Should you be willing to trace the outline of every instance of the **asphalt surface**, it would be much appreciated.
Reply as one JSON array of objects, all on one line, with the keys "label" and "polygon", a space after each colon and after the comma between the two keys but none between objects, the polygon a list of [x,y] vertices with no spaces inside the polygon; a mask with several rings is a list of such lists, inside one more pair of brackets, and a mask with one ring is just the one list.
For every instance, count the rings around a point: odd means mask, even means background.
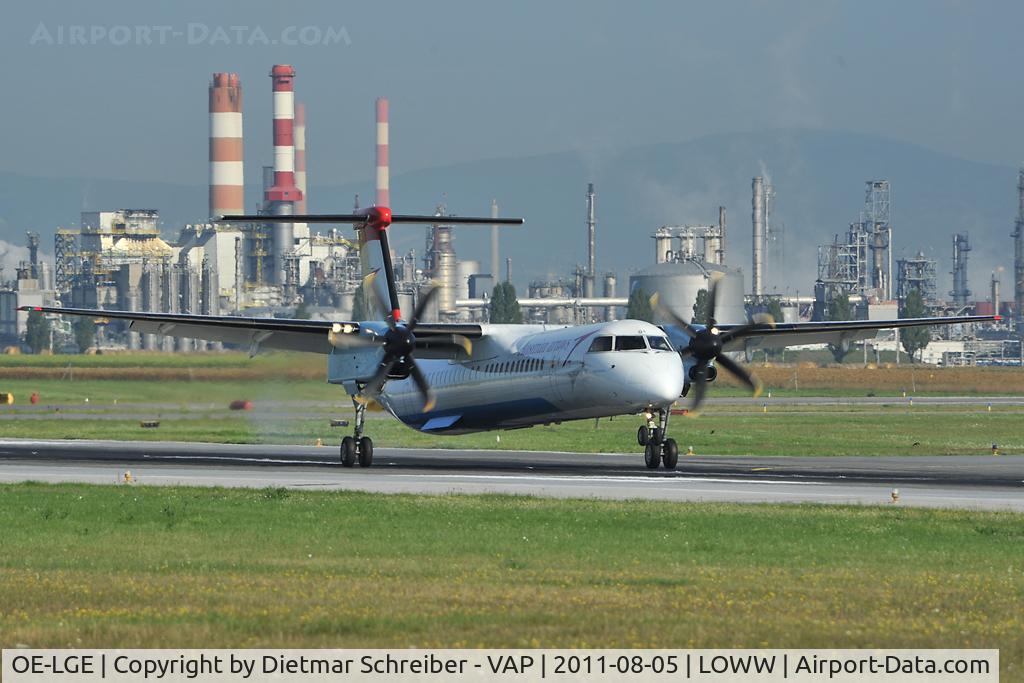
[{"label": "asphalt surface", "polygon": [[[0,440],[0,482],[34,481],[101,483],[123,483],[126,471],[137,484],[267,487],[286,487],[390,493],[498,493],[564,497],[679,501],[796,502],[845,503],[1024,511],[1024,456],[805,457],[681,456],[675,472],[646,470],[640,454],[586,454],[512,451],[376,449],[373,468],[344,469],[338,462],[337,447],[234,445],[154,442],[13,440]],[[894,488],[898,490],[898,503],[891,501]]]}]

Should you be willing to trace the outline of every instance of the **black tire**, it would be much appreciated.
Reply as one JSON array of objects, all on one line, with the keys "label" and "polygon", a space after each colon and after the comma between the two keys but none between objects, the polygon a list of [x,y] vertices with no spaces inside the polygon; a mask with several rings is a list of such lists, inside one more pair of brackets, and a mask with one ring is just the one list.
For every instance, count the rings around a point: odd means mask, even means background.
[{"label": "black tire", "polygon": [[358,458],[360,466],[365,468],[372,466],[373,456],[373,443],[370,438],[364,436],[359,441]]},{"label": "black tire", "polygon": [[645,425],[640,427],[639,428],[637,434],[637,441],[640,446],[646,446],[650,439],[650,429]]},{"label": "black tire", "polygon": [[645,464],[648,469],[657,469],[660,463],[661,458],[660,449],[652,443],[648,443],[645,447],[644,458]]},{"label": "black tire", "polygon": [[356,445],[355,440],[352,436],[347,436],[342,439],[340,451],[341,463],[344,467],[350,468],[354,466],[356,459]]},{"label": "black tire", "polygon": [[655,444],[661,444],[663,439],[663,433],[661,428],[655,427],[651,432],[651,442]]},{"label": "black tire", "polygon": [[662,459],[663,465],[666,470],[673,470],[676,468],[678,461],[678,446],[676,441],[671,438],[666,438],[662,447]]}]

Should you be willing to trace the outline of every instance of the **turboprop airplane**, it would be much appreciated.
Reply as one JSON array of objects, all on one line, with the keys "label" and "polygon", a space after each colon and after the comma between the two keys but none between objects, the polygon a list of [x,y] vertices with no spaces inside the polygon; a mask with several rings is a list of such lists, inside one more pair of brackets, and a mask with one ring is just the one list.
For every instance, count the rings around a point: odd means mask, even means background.
[{"label": "turboprop airplane", "polygon": [[[522,224],[522,219],[393,214],[381,205],[350,214],[273,216],[224,216],[224,222],[284,222],[354,224],[358,235],[367,287],[388,311],[383,320],[348,322],[137,312],[51,307],[22,307],[47,313],[129,320],[130,331],[247,345],[253,355],[262,347],[327,354],[327,382],[343,386],[355,407],[354,433],[340,441],[341,465],[370,467],[373,459],[373,440],[364,433],[366,405],[373,400],[406,425],[429,434],[458,434],[642,413],[648,422],[637,431],[647,468],[675,469],[678,461],[678,443],[667,434],[671,406],[693,386],[697,407],[720,366],[756,391],[759,386],[751,374],[722,352],[825,341],[846,344],[885,328],[996,320],[988,316],[877,321],[780,324],[761,318],[744,325],[693,325],[658,306],[672,323],[661,327],[636,319],[576,326],[424,323],[420,320],[438,291],[433,288],[422,297],[409,321],[402,319],[386,232],[392,224]],[[717,296],[713,282],[711,302]]]}]

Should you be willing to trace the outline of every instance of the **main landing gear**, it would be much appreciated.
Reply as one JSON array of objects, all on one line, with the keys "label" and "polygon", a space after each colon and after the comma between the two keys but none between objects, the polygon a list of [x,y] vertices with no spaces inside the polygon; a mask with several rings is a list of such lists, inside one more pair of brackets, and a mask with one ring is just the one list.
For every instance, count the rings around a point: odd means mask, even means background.
[{"label": "main landing gear", "polygon": [[342,439],[340,449],[340,456],[341,464],[345,467],[354,467],[357,459],[361,467],[371,467],[373,458],[373,441],[368,437],[363,435],[366,407],[363,403],[353,401],[356,413],[354,436],[347,436]]},{"label": "main landing gear", "polygon": [[668,426],[669,411],[666,407],[658,411],[658,419],[655,423],[655,415],[651,410],[646,413],[648,423],[638,428],[637,439],[639,444],[645,448],[644,455],[645,466],[650,469],[657,469],[661,463],[666,470],[674,470],[678,462],[678,445],[674,439],[666,437]]}]

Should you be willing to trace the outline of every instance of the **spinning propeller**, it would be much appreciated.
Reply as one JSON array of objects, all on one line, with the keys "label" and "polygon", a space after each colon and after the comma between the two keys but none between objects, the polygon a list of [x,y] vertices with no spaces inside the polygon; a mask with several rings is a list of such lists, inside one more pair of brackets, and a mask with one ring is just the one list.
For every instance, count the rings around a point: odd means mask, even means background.
[{"label": "spinning propeller", "polygon": [[336,325],[329,334],[330,343],[339,348],[383,346],[384,354],[376,373],[353,399],[365,404],[379,395],[387,379],[411,377],[424,399],[424,412],[430,411],[435,404],[434,395],[425,376],[415,361],[414,352],[417,348],[460,350],[470,356],[472,348],[470,340],[463,335],[431,332],[428,338],[417,339],[414,332],[423,314],[437,294],[439,288],[433,287],[420,299],[411,319],[405,324],[402,320],[387,232],[389,225],[396,224],[496,225],[522,225],[522,218],[508,218],[394,214],[386,206],[374,206],[349,214],[290,215],[285,216],[243,215],[222,216],[219,220],[227,222],[306,223],[351,223],[359,230],[373,231],[375,239],[370,241],[379,241],[389,302],[383,302],[372,284],[377,273],[372,273],[364,279],[364,285],[388,314],[384,317],[389,329],[384,335],[376,337],[352,334],[341,324]]},{"label": "spinning propeller", "polygon": [[[470,339],[460,334],[432,334],[428,340],[417,340],[414,331],[422,316],[438,293],[439,288],[435,286],[428,290],[418,303],[410,320],[406,323],[397,323],[391,316],[387,317],[388,331],[382,336],[377,338],[383,346],[384,354],[376,373],[364,386],[361,392],[353,398],[363,404],[379,395],[388,378],[411,376],[424,400],[423,412],[428,412],[434,407],[435,399],[432,389],[414,357],[415,348],[448,349],[463,352],[468,356],[473,352]],[[364,279],[365,286],[376,297],[372,284],[376,274],[371,274]]]},{"label": "spinning propeller", "polygon": [[712,361],[729,372],[751,390],[756,398],[761,392],[761,384],[754,375],[741,365],[723,353],[724,346],[730,341],[738,337],[748,336],[753,331],[774,328],[775,320],[769,314],[757,314],[751,323],[721,330],[714,319],[720,275],[711,277],[708,295],[707,326],[699,328],[687,322],[673,311],[661,304],[657,292],[651,298],[651,305],[661,316],[679,327],[689,338],[689,344],[680,350],[680,357],[694,356],[695,362],[689,372],[689,378],[694,389],[694,395],[691,412],[696,413],[704,399],[707,385],[713,377],[714,369],[709,365]]}]

